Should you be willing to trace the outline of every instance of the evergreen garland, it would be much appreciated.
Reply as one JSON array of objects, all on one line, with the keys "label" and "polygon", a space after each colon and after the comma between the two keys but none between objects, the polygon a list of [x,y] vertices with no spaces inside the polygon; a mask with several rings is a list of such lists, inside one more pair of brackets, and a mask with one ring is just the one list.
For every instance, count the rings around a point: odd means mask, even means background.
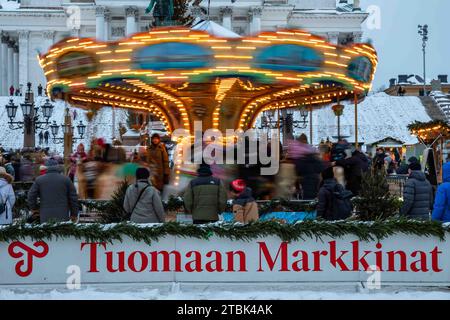
[{"label": "evergreen garland", "polygon": [[172,222],[163,224],[139,225],[124,222],[117,224],[106,225],[96,224],[48,223],[40,225],[16,224],[0,227],[0,242],[10,242],[30,238],[34,241],[60,239],[71,237],[88,242],[101,242],[112,243],[118,241],[122,243],[127,236],[135,241],[149,244],[168,235],[184,238],[191,238],[207,240],[214,236],[231,240],[250,241],[272,236],[278,237],[283,241],[289,242],[310,239],[320,239],[324,237],[338,238],[348,235],[352,235],[363,241],[372,241],[381,240],[398,233],[424,237],[435,237],[441,240],[445,240],[446,234],[450,232],[450,226],[441,224],[437,222],[426,222],[410,220],[402,218],[383,221],[366,222],[348,221],[327,222],[323,221],[305,221],[294,224],[281,224],[277,222],[257,222],[246,225],[240,224],[218,223],[206,225],[188,225]]}]

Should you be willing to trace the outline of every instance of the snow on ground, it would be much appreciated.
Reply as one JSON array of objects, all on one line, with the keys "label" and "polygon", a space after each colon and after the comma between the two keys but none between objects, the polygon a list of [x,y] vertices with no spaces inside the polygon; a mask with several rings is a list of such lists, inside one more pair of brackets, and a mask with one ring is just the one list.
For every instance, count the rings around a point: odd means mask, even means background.
[{"label": "snow on ground", "polygon": [[[101,137],[106,138],[107,142],[111,142],[113,136],[112,113],[111,108],[104,108],[100,110],[91,123],[87,122],[86,111],[69,106],[72,115],[76,109],[77,119],[73,121],[75,137],[78,137],[78,132],[76,128],[81,119],[87,127],[86,130],[87,133],[83,139],[76,142],[74,147],[80,143],[84,143],[87,148],[89,148],[91,137]],[[11,130],[7,124],[9,120],[5,106],[9,103],[11,97],[0,97],[0,129],[0,145],[5,149],[19,149],[23,147],[23,130]],[[51,102],[54,106],[53,114],[49,122],[53,123],[54,120],[59,125],[63,124],[66,104],[62,101]],[[49,147],[51,152],[55,152],[59,154],[63,153],[63,143],[55,144],[53,141],[50,128],[48,130],[51,138],[48,145],[44,144],[39,145],[39,134],[42,130],[36,130],[36,146],[44,148]],[[128,116],[126,110],[116,110],[116,132],[118,132],[119,121],[126,125]],[[12,97],[15,104],[19,106],[16,116],[15,121],[22,121],[23,119],[20,103],[23,103],[25,97]],[[45,104],[47,98],[35,96],[36,107]],[[62,129],[60,126],[58,138],[63,138]],[[40,116],[42,121],[42,113],[39,111]]]},{"label": "snow on ground", "polygon": [[[363,142],[367,145],[389,137],[402,141],[408,145],[413,145],[417,143],[417,138],[411,135],[407,126],[415,121],[427,122],[431,120],[426,111],[421,101],[418,97],[406,97],[390,96],[384,93],[378,93],[369,96],[358,106],[359,136],[359,141]],[[319,144],[321,140],[337,136],[337,119],[332,110],[330,105],[313,110],[313,130],[314,144]],[[354,141],[354,121],[355,108],[352,102],[346,101],[345,104],[344,114],[341,118],[341,136],[348,136],[350,142]],[[302,132],[309,136],[309,126],[303,130],[296,130],[296,135],[300,135]]]},{"label": "snow on ground", "polygon": [[285,290],[274,289],[267,286],[260,288],[253,286],[251,290],[239,288],[233,290],[227,287],[213,290],[209,288],[180,289],[176,284],[170,290],[136,284],[138,285],[106,286],[89,286],[79,290],[70,290],[59,288],[0,288],[0,300],[103,300],[212,300],[450,300],[450,289],[442,288],[388,288],[376,290],[359,289],[355,286],[343,287],[317,286],[310,288],[301,288]]}]

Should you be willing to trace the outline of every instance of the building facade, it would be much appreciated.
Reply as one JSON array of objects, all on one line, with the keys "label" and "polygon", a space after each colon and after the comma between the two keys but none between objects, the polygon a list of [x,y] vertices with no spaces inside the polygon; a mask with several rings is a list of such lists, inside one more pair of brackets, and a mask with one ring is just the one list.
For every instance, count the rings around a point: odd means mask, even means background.
[{"label": "building facade", "polygon": [[[67,37],[93,37],[106,41],[114,41],[134,33],[148,30],[153,24],[153,15],[144,13],[150,0],[38,0],[0,0],[0,30],[1,34],[0,55],[0,96],[9,95],[10,87],[25,89],[27,82],[32,82],[34,91],[40,83],[45,87],[46,80],[37,58],[38,53],[45,53],[55,43]],[[190,8],[192,16],[201,19],[210,19],[239,34],[246,35],[257,33],[264,30],[274,30],[280,28],[301,28],[325,37],[333,43],[345,44],[362,41],[362,30],[361,25],[368,16],[359,6],[359,0],[237,0],[233,3],[229,0],[211,0],[210,9],[207,8],[208,1],[204,0],[197,6]]]}]

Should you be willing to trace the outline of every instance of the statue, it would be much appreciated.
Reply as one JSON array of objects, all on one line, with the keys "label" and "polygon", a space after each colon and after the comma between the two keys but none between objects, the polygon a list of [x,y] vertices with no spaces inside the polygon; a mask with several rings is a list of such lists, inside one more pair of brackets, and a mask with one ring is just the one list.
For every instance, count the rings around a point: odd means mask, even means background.
[{"label": "statue", "polygon": [[145,13],[150,13],[153,9],[153,16],[155,19],[155,26],[164,26],[171,25],[172,23],[174,12],[174,0],[151,0],[151,1]]}]

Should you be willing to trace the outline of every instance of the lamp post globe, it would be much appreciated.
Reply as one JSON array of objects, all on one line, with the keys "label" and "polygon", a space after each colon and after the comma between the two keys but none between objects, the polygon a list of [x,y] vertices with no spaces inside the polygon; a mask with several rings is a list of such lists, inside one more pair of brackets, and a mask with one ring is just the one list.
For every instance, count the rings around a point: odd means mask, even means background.
[{"label": "lamp post globe", "polygon": [[79,134],[82,139],[86,131],[86,125],[84,125],[82,121],[80,121],[77,127],[78,133]]},{"label": "lamp post globe", "polygon": [[10,120],[11,122],[16,116],[16,115],[18,107],[19,106],[15,105],[13,99],[10,99],[9,103],[6,106],[7,113],[8,117]]},{"label": "lamp post globe", "polygon": [[47,99],[45,104],[41,106],[43,115],[47,122],[50,119],[53,113],[54,107],[50,102],[49,99]]},{"label": "lamp post globe", "polygon": [[53,121],[53,124],[50,126],[51,132],[55,139],[59,132],[59,127],[56,122],[57,121]]}]

